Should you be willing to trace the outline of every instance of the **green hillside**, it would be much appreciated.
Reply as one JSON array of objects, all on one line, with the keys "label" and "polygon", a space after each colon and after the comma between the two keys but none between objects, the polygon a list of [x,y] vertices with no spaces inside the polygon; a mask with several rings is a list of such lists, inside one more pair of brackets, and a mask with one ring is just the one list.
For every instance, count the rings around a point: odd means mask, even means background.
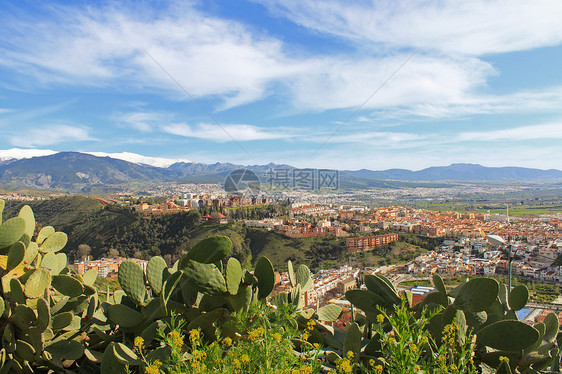
[{"label": "green hillside", "polygon": [[[236,258],[246,266],[251,266],[259,256],[267,256],[277,269],[285,269],[287,260],[308,265],[314,270],[339,266],[348,260],[344,239],[336,237],[292,239],[263,229],[247,228],[242,223],[214,224],[201,222],[199,213],[194,211],[171,214],[148,220],[124,207],[116,205],[104,205],[94,199],[81,196],[72,196],[40,201],[29,202],[35,214],[38,227],[50,225],[68,234],[70,240],[64,250],[73,258],[80,244],[90,245],[92,257],[97,258],[119,253],[123,256],[148,259],[159,254],[172,263],[196,243],[209,236],[220,235],[228,236],[233,244],[231,256]],[[349,258],[353,263],[372,266],[410,260],[425,249],[432,249],[437,243],[427,243],[402,234],[401,242],[381,247],[374,251],[353,255]],[[5,217],[16,215],[23,203],[7,202]],[[224,212],[233,217],[238,216],[235,210]]]}]

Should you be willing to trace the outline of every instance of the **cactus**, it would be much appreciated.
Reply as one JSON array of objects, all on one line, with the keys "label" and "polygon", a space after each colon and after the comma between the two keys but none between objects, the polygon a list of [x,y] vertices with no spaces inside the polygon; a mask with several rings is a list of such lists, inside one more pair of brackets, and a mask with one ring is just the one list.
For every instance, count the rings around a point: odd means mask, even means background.
[{"label": "cactus", "polygon": [[549,343],[554,342],[558,334],[559,330],[559,322],[557,317],[555,313],[550,313],[545,317],[544,321],[545,327],[544,340]]},{"label": "cactus", "polygon": [[8,252],[7,262],[6,266],[6,270],[10,270],[15,268],[23,262],[25,255],[26,248],[24,244],[20,240],[11,246]]},{"label": "cactus", "polygon": [[19,212],[18,217],[22,218],[25,222],[25,226],[24,233],[25,234],[30,238],[32,237],[35,229],[35,220],[33,212],[30,206],[26,205],[21,208]]},{"label": "cactus", "polygon": [[361,342],[362,334],[357,323],[352,323],[347,326],[346,331],[345,338],[343,346],[343,350],[344,356],[349,352],[353,352],[353,361],[358,361],[362,345]]},{"label": "cactus", "polygon": [[242,268],[239,261],[234,258],[230,258],[227,263],[225,279],[228,292],[232,295],[236,295],[238,293],[241,281],[242,281]]},{"label": "cactus", "polygon": [[526,286],[522,285],[518,285],[512,289],[508,296],[508,304],[510,308],[515,311],[519,310],[525,307],[528,301],[529,292]]},{"label": "cactus", "polygon": [[138,263],[131,261],[125,261],[119,266],[118,275],[118,282],[125,293],[138,304],[142,304],[145,300],[147,292],[146,285],[145,275],[142,269]]},{"label": "cactus", "polygon": [[55,229],[51,226],[46,226],[41,229],[38,234],[35,241],[38,245],[42,244],[45,239],[51,235],[55,233]]},{"label": "cactus", "polygon": [[374,275],[365,275],[364,279],[365,285],[369,291],[377,294],[387,301],[390,304],[400,304],[400,298],[396,292],[395,289],[390,287],[383,279],[384,278]]},{"label": "cactus", "polygon": [[498,282],[490,278],[475,278],[462,285],[461,293],[456,298],[454,304],[464,311],[473,312],[478,312],[486,310],[494,302],[498,296],[499,288]]},{"label": "cactus", "polygon": [[146,272],[147,279],[151,289],[154,295],[159,295],[162,289],[163,279],[163,275],[164,269],[167,269],[167,265],[164,259],[159,256],[157,256],[150,259],[147,265]]},{"label": "cactus", "polygon": [[267,298],[273,290],[275,283],[275,274],[271,262],[265,257],[260,257],[256,263],[254,274],[258,281],[258,298],[261,299]]},{"label": "cactus", "polygon": [[519,321],[509,320],[505,320],[503,321],[498,321],[483,328],[478,331],[477,338],[477,343],[499,350],[512,351],[523,350],[535,342],[539,336],[539,331],[533,327]]},{"label": "cactus", "polygon": [[43,269],[42,268],[33,270],[33,274],[29,277],[25,285],[25,296],[29,298],[37,298],[45,296],[45,292],[51,284],[51,274],[49,270]]},{"label": "cactus", "polygon": [[115,304],[107,307],[107,314],[109,319],[116,324],[123,327],[134,327],[142,323],[146,318],[139,312],[125,305],[121,304]]},{"label": "cactus", "polygon": [[291,287],[296,287],[296,282],[295,275],[292,263],[289,259],[287,263],[288,272],[288,276],[290,283]]},{"label": "cactus", "polygon": [[214,263],[221,260],[228,255],[232,247],[232,243],[229,237],[223,236],[214,236],[202,240],[195,245],[187,254],[188,258],[194,261],[207,264]]},{"label": "cactus", "polygon": [[342,312],[342,308],[336,305],[332,304],[328,304],[318,309],[317,313],[318,319],[322,321],[331,322],[336,320],[341,316]]},{"label": "cactus", "polygon": [[69,275],[64,274],[62,275],[58,275],[52,276],[52,284],[55,289],[62,294],[70,297],[74,297],[78,296],[82,294],[84,290],[84,288],[81,282],[75,278]]},{"label": "cactus", "polygon": [[26,223],[24,219],[20,217],[15,217],[3,222],[0,226],[0,249],[5,248],[10,246],[16,242],[21,238],[25,231]]},{"label": "cactus", "polygon": [[191,280],[200,293],[211,295],[226,293],[226,283],[224,278],[219,269],[214,264],[210,263],[207,264],[189,260],[186,266],[180,270]]},{"label": "cactus", "polygon": [[62,232],[55,232],[47,237],[42,243],[39,248],[40,253],[57,252],[64,248],[66,244],[68,239],[66,234]]},{"label": "cactus", "polygon": [[67,262],[67,258],[66,254],[62,253],[49,252],[43,256],[41,263],[41,267],[47,269],[51,271],[52,275],[58,275],[66,266]]}]

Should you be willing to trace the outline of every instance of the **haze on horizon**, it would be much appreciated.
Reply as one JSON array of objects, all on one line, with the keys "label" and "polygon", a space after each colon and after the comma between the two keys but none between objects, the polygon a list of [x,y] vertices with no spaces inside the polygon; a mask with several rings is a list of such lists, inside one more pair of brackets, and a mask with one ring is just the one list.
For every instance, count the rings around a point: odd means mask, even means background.
[{"label": "haze on horizon", "polygon": [[245,164],[285,163],[299,167],[382,170],[392,168],[418,169],[454,163],[476,163],[488,166],[519,166],[546,169],[562,169],[562,72],[559,67],[562,60],[562,2],[550,0],[520,1],[359,1],[267,0],[221,2],[212,0],[160,3],[65,1],[7,1],[0,11],[0,149],[47,150],[138,154],[152,158]]}]

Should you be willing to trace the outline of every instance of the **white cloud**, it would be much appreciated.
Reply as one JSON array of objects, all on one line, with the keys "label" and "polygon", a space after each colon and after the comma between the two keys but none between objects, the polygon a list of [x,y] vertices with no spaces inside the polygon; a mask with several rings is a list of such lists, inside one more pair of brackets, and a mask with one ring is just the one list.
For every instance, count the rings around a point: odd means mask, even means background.
[{"label": "white cloud", "polygon": [[[306,74],[297,76],[291,83],[295,96],[295,106],[323,110],[328,109],[357,107],[365,102],[388,78],[392,77],[366,104],[364,108],[378,108],[419,105],[432,103],[440,105],[466,101],[467,96],[485,83],[487,77],[495,72],[489,64],[475,58],[461,59],[442,57],[438,58],[416,55],[409,60],[406,54],[377,59],[373,58],[360,60],[331,58],[317,60]],[[391,75],[402,66],[404,66],[393,76]]]},{"label": "white cloud", "polygon": [[133,112],[131,113],[126,113],[116,116],[116,120],[123,123],[127,126],[141,132],[149,132],[153,131],[156,127],[160,125],[164,122],[168,122],[170,119],[170,115],[166,113],[148,112]]},{"label": "white cloud", "polygon": [[[103,85],[116,81],[125,83],[122,87],[154,86],[174,90],[180,100],[186,99],[185,95],[169,77],[167,72],[195,97],[219,95],[223,98],[225,107],[243,104],[263,97],[268,83],[272,80],[281,78],[298,70],[297,64],[286,59],[281,50],[281,43],[271,38],[255,36],[242,25],[236,22],[205,15],[188,6],[175,6],[169,10],[159,11],[158,16],[148,18],[139,16],[139,9],[129,10],[115,6],[88,10],[69,8],[59,8],[50,21],[23,20],[6,18],[8,32],[3,33],[6,37],[0,37],[7,47],[1,49],[4,57],[0,57],[0,64],[19,71],[24,74],[34,74],[39,81]],[[155,9],[144,9],[149,14]]]},{"label": "white cloud", "polygon": [[38,127],[26,130],[22,134],[14,135],[9,138],[12,145],[20,147],[25,147],[48,146],[66,142],[85,141],[97,140],[88,136],[88,128],[84,127],[71,126],[67,125],[54,125],[50,126]]},{"label": "white cloud", "polygon": [[559,17],[562,12],[562,2],[555,0],[476,0],[470,1],[444,0],[413,1],[409,0],[376,0],[355,2],[335,0],[320,1],[312,0],[257,0],[274,12],[288,18],[299,25],[318,31],[354,40],[360,43],[369,42],[380,43],[393,47],[413,47],[423,50],[433,50],[473,55],[525,50],[539,47],[559,45],[562,41],[562,24]]},{"label": "white cloud", "polygon": [[215,141],[219,142],[238,141],[268,140],[275,139],[284,139],[294,137],[294,133],[279,131],[272,131],[252,125],[242,124],[229,124],[220,126],[218,125],[202,123],[195,126],[191,126],[183,123],[174,123],[162,127],[163,131],[168,133],[185,137],[195,138]]},{"label": "white cloud", "polygon": [[552,123],[530,126],[524,126],[506,129],[476,132],[465,132],[458,135],[458,141],[523,141],[539,139],[562,139],[562,123]]}]

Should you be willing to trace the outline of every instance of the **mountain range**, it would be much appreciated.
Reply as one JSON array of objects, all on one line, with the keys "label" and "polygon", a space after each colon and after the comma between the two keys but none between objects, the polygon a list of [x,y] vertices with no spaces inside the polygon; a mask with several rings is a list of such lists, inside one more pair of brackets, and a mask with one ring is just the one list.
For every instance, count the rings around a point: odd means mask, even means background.
[{"label": "mountain range", "polygon": [[[184,161],[170,163],[175,160],[151,158],[133,154],[124,154],[134,162],[107,156],[102,157],[91,154],[75,152],[59,152],[40,156],[30,155],[26,158],[4,157],[0,160],[0,183],[6,186],[40,188],[50,188],[87,191],[94,189],[111,189],[118,185],[135,182],[167,182],[176,181],[182,183],[222,183],[229,172],[236,169],[245,168],[264,176],[270,169],[292,169],[292,166],[275,164],[242,166],[230,163],[220,163],[208,164]],[[385,187],[394,188],[408,185],[412,182],[438,182],[447,181],[451,182],[472,181],[480,182],[501,181],[562,181],[562,171],[553,169],[546,170],[516,167],[487,167],[476,164],[454,164],[447,166],[432,167],[417,171],[402,169],[393,169],[378,171],[363,169],[355,171],[347,170],[339,171],[340,187]],[[170,165],[165,167],[145,164],[146,159],[157,165]]]}]

